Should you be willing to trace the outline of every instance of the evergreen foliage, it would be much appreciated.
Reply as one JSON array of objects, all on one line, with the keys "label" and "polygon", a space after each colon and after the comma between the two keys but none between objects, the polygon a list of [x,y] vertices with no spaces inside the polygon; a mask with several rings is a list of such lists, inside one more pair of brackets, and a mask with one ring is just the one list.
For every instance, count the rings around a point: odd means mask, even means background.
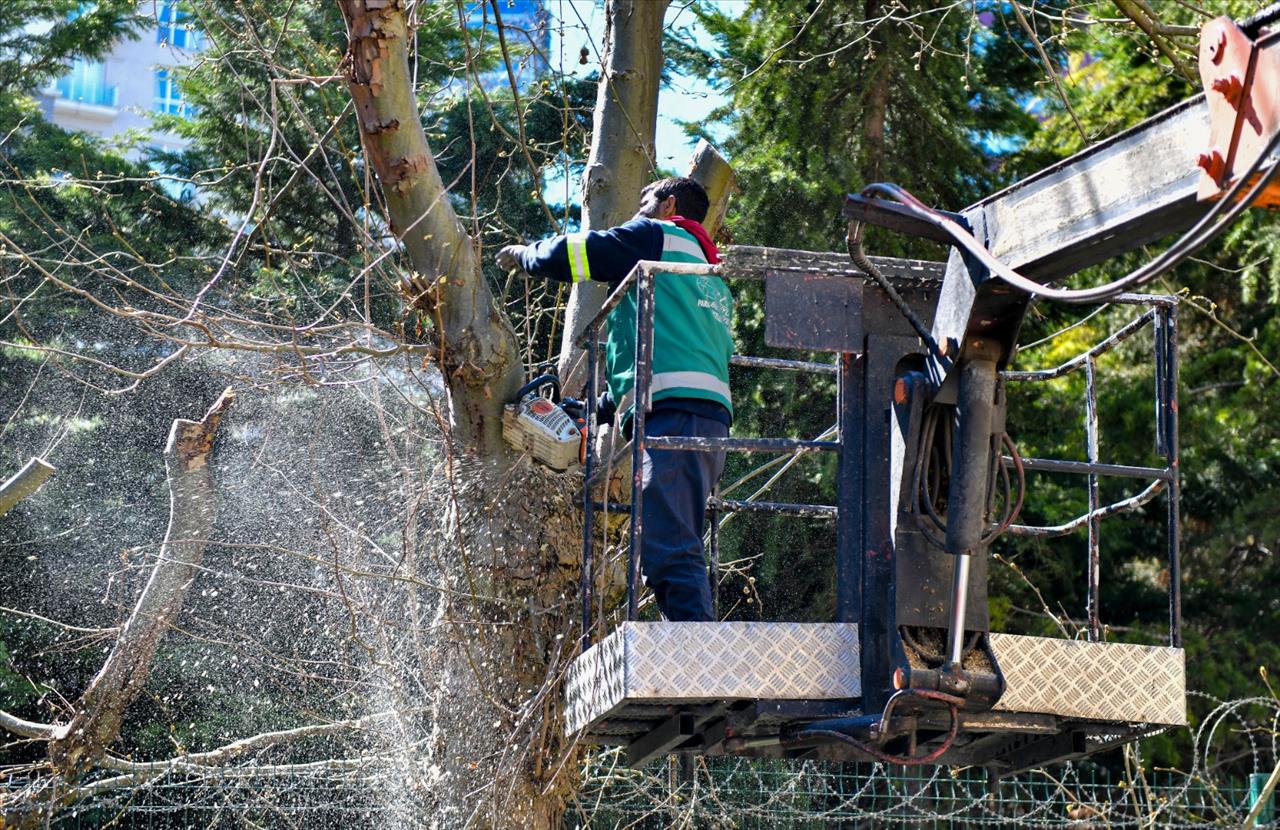
[{"label": "evergreen foliage", "polygon": [[106,53],[117,40],[137,30],[146,20],[139,14],[137,0],[99,0],[89,3],[78,0],[6,0],[0,7],[0,98],[9,99],[35,88],[65,71],[75,58],[94,59]]}]

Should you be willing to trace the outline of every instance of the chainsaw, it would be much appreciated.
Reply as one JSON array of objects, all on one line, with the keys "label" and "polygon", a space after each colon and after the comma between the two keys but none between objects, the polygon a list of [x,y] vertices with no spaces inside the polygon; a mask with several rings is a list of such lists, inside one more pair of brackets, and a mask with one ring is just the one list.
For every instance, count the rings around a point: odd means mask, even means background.
[{"label": "chainsaw", "polygon": [[587,428],[583,404],[567,397],[562,400],[559,378],[550,372],[538,375],[519,389],[513,402],[504,406],[503,421],[503,437],[516,450],[527,453],[540,463],[556,471],[566,471],[585,463]]}]

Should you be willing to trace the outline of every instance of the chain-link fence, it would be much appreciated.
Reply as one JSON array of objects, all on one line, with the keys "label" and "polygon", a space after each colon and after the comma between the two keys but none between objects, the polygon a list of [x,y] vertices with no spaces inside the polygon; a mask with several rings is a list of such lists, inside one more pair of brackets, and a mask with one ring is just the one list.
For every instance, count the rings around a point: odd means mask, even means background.
[{"label": "chain-link fence", "polygon": [[1248,779],[1214,780],[1166,770],[1124,776],[1092,764],[1066,765],[1056,770],[1036,771],[993,783],[981,769],[950,770],[943,768],[908,769],[874,764],[797,763],[728,759],[695,759],[692,764],[674,758],[641,771],[601,765],[595,770],[570,811],[566,826],[578,828],[766,828],[851,828],[894,826],[917,828],[1040,827],[1103,828],[1136,827],[1184,828],[1239,827],[1252,805]]},{"label": "chain-link fence", "polygon": [[[1186,734],[1191,754],[1179,770],[1153,763],[1154,745],[1131,744],[1103,757],[991,780],[982,768],[901,767],[876,764],[671,756],[636,771],[625,767],[620,749],[600,749],[588,753],[564,820],[565,830],[581,828],[737,830],[899,827],[926,829],[1002,827],[1087,829],[1113,828],[1240,828],[1255,802],[1264,801],[1254,827],[1279,828],[1273,797],[1259,798],[1280,757],[1280,703],[1270,696],[1224,702],[1193,692],[1193,726]],[[77,783],[72,791],[31,767],[0,768],[0,828],[29,826],[61,830],[116,827],[155,830],[266,828],[386,828],[453,827],[448,818],[423,814],[408,789],[406,769],[381,756],[273,765],[269,753],[224,767],[174,765],[162,773],[124,780],[105,771]]]},{"label": "chain-link fence", "polygon": [[[907,769],[882,765],[670,757],[638,771],[622,767],[616,751],[593,755],[581,789],[569,806],[564,828],[706,828],[710,830],[785,828],[850,830],[869,827],[948,828],[1018,827],[1033,828],[1239,828],[1253,803],[1249,778],[1214,779],[1170,770],[1118,773],[1093,764],[1075,764],[991,782],[980,769]],[[301,773],[287,777],[254,775],[249,768],[201,777],[168,776],[136,788],[82,800],[37,826],[65,830],[114,827],[171,830],[238,828],[405,828],[433,826],[432,817],[408,814],[396,803],[394,782],[365,770],[358,774]],[[1264,813],[1257,827],[1278,827],[1273,811]],[[11,796],[24,782],[11,776],[6,789]]]}]

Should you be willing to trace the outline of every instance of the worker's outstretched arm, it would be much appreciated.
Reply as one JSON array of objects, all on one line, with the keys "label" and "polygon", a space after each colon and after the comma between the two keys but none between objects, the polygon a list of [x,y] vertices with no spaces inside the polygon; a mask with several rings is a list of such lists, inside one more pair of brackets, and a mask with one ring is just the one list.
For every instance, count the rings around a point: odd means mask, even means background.
[{"label": "worker's outstretched arm", "polygon": [[662,257],[663,237],[661,227],[652,220],[638,219],[610,229],[558,236],[529,245],[513,245],[502,248],[495,258],[498,265],[507,270],[519,268],[534,276],[568,282],[591,280],[613,283],[621,282],[639,260],[658,260]]}]

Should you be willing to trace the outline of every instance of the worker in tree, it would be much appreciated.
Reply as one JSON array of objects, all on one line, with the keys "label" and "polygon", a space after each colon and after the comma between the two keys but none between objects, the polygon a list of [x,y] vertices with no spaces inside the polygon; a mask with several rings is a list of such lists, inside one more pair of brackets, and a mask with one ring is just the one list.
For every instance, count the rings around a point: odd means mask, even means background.
[{"label": "worker in tree", "polygon": [[[645,419],[646,436],[726,437],[733,417],[727,368],[733,351],[731,333],[732,297],[722,280],[714,276],[656,275],[652,392],[653,410]],[[532,275],[563,281],[598,280],[616,287],[641,259],[685,263],[718,263],[718,250],[701,224],[710,205],[704,188],[691,178],[673,177],[653,182],[642,191],[640,210],[633,219],[615,228],[558,236],[530,245],[506,245],[495,258],[503,270],[522,269]],[[641,571],[664,616],[671,621],[712,621],[714,614],[702,547],[706,500],[723,469],[726,453],[645,449],[642,468],[643,516]],[[634,289],[609,314],[606,359],[608,390],[596,412],[602,422],[610,423],[619,411],[624,435],[630,432],[635,368],[636,294]]]}]

